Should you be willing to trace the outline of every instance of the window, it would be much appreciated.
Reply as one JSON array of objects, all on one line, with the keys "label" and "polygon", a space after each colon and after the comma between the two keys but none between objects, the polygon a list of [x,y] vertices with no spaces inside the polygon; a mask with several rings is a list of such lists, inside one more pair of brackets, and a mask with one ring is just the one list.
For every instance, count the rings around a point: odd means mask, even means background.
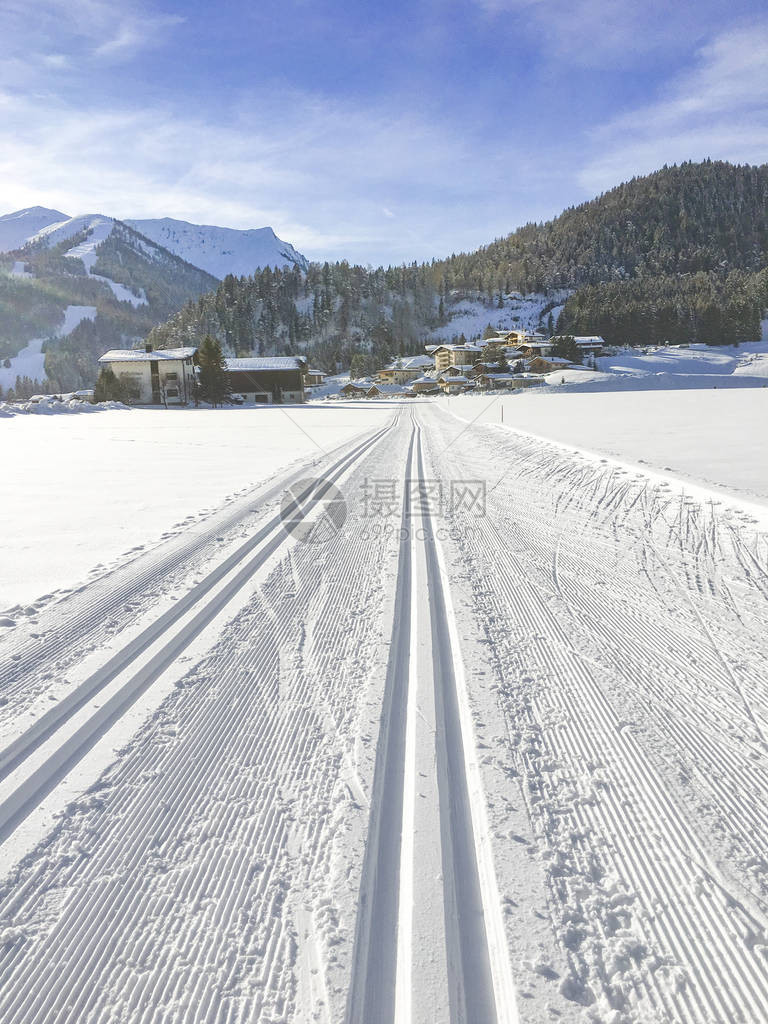
[{"label": "window", "polygon": [[166,389],[166,394],[168,398],[178,398],[179,392],[177,387],[170,387]]},{"label": "window", "polygon": [[178,374],[175,372],[171,372],[165,374],[166,381],[171,382],[171,381],[176,382],[178,379]]}]

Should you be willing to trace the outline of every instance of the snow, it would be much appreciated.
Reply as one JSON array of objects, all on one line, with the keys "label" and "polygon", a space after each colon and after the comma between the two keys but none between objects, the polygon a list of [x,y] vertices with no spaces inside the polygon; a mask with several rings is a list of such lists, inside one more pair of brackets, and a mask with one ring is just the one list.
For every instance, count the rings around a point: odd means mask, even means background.
[{"label": "snow", "polygon": [[67,214],[37,206],[10,213],[0,217],[0,253],[20,248],[44,228],[52,224],[61,223],[67,219]]},{"label": "snow", "polygon": [[144,347],[133,349],[110,350],[102,355],[99,359],[100,363],[114,362],[164,360],[181,360],[193,357],[197,351],[196,347],[188,346],[171,349],[158,349],[147,352]]},{"label": "snow", "polygon": [[230,274],[237,276],[249,275],[258,269],[266,266],[279,267],[294,265],[307,269],[307,260],[290,245],[277,237],[271,227],[243,230],[206,225],[198,225],[170,218],[125,221],[134,229],[188,262],[221,279]]},{"label": "snow", "polygon": [[464,421],[501,424],[502,413],[504,426],[623,460],[691,482],[695,482],[743,500],[768,505],[768,462],[765,439],[768,435],[768,399],[763,389],[737,390],[721,388],[716,390],[652,391],[577,394],[537,390],[508,396],[457,396],[450,399],[450,412]]},{"label": "snow", "polygon": [[534,330],[539,327],[542,311],[551,302],[567,296],[568,292],[559,292],[548,295],[534,293],[524,296],[512,293],[503,297],[503,308],[499,309],[496,303],[488,304],[478,299],[465,299],[457,300],[449,296],[446,305],[446,314],[449,318],[449,323],[429,332],[431,339],[442,339],[448,341],[463,333],[468,341],[479,338],[489,323],[494,329],[505,330],[525,329]]},{"label": "snow", "polygon": [[33,599],[52,590],[73,584],[99,563],[109,563],[133,546],[150,544],[179,520],[223,501],[229,494],[266,478],[298,458],[318,454],[381,422],[388,413],[379,406],[304,407],[209,410],[117,410],[94,416],[21,416],[0,420],[0,443],[3,453],[3,501],[0,505],[0,608]]},{"label": "snow", "polygon": [[[11,367],[7,368],[0,364],[0,386],[4,391],[15,386],[16,376],[26,376],[33,380],[38,380],[41,384],[45,378],[45,355],[41,349],[47,338],[32,339],[15,357],[10,358]],[[96,307],[88,306],[70,305],[65,308],[64,322],[55,332],[55,337],[65,337],[80,323],[86,319],[94,319],[97,313]]]},{"label": "snow", "polygon": [[73,219],[65,225],[54,226],[41,233],[41,237],[45,236],[50,242],[54,243],[88,228],[91,232],[86,240],[67,251],[66,257],[81,259],[90,277],[105,284],[110,289],[117,300],[129,302],[135,307],[148,304],[143,289],[137,297],[129,288],[102,275],[95,274],[92,269],[98,259],[98,248],[110,235],[116,222],[111,218],[95,215],[89,215]]},{"label": "snow", "polygon": [[226,359],[227,369],[235,371],[277,371],[302,369],[306,362],[298,357],[289,356],[287,357],[256,357],[230,358]]},{"label": "snow", "polygon": [[[735,408],[762,391],[571,393],[501,398],[506,413],[540,408],[569,435],[562,441],[456,414],[474,399],[213,411],[145,410],[1,422],[17,480],[12,531],[33,567],[79,546],[105,561],[88,581],[0,615],[0,1020],[13,1024],[67,1017],[81,1021],[170,1019],[188,1024],[477,1019],[502,1024],[649,1024],[763,1020],[768,999],[766,892],[768,701],[765,688],[768,539],[745,512],[625,462],[629,443],[661,444],[666,454],[711,456],[715,421],[742,437],[765,429]],[[321,521],[322,494],[302,490],[308,475],[340,489],[347,517],[318,542],[285,529],[278,509],[287,491]],[[626,419],[617,459],[575,448],[574,431],[611,441]],[[744,470],[757,450],[730,448]]]},{"label": "snow", "polygon": [[642,348],[621,349],[616,354],[597,356],[592,367],[593,358],[586,356],[583,365],[558,369],[542,377],[549,390],[583,392],[699,389],[711,387],[724,388],[760,387],[768,385],[768,340],[732,346],[712,347],[705,346]]}]

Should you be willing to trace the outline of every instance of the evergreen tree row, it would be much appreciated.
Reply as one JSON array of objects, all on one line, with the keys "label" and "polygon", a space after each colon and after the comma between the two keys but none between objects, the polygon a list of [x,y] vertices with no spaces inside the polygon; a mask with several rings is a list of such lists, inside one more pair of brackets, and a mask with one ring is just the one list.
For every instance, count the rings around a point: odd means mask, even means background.
[{"label": "evergreen tree row", "polygon": [[[704,341],[720,345],[755,337],[766,300],[759,273],[768,261],[768,165],[754,167],[707,161],[670,167],[626,183],[543,224],[530,224],[476,251],[426,263],[374,269],[340,263],[311,264],[305,275],[298,268],[268,269],[244,278],[227,277],[217,289],[188,304],[150,335],[156,347],[200,342],[207,335],[217,338],[229,354],[303,353],[328,372],[360,355],[355,365],[369,370],[398,355],[419,351],[434,329],[449,322],[452,309],[465,298],[480,300],[491,310],[503,306],[509,294],[537,292],[548,295],[562,289],[574,289],[558,324],[559,333],[600,334],[616,344]],[[542,327],[555,327],[545,316]]]}]

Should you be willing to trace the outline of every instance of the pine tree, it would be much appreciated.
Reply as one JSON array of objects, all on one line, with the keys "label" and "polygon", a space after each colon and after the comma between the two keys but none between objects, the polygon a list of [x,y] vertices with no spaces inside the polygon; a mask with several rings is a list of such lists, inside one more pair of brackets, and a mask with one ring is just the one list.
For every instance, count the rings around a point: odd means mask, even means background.
[{"label": "pine tree", "polygon": [[199,348],[197,356],[199,369],[197,389],[201,400],[210,404],[214,408],[224,403],[231,393],[231,388],[225,360],[220,343],[210,335],[206,335]]},{"label": "pine tree", "polygon": [[128,404],[128,397],[126,389],[123,383],[115,374],[111,368],[107,366],[102,369],[94,387],[94,402],[116,401]]},{"label": "pine tree", "polygon": [[555,338],[552,350],[553,356],[566,359],[572,363],[580,364],[582,361],[582,354],[572,335],[563,335]]}]

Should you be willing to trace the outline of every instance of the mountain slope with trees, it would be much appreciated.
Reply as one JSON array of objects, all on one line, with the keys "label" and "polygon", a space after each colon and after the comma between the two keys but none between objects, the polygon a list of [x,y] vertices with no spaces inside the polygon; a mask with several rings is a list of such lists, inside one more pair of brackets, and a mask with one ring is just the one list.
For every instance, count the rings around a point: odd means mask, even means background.
[{"label": "mountain slope with trees", "polygon": [[[765,267],[768,262],[768,164],[757,167],[709,161],[672,166],[630,181],[543,224],[530,224],[476,251],[425,264],[373,269],[341,263],[311,264],[305,276],[296,268],[268,269],[249,277],[227,277],[217,290],[188,305],[151,333],[155,345],[198,343],[209,333],[233,353],[305,352],[326,370],[349,364],[352,355],[359,351],[370,368],[393,356],[415,351],[440,327],[442,336],[458,304],[470,300],[484,305],[489,323],[522,294],[541,294],[542,325],[563,334],[600,334],[614,344],[683,343],[698,340],[720,345],[759,337],[759,321],[767,304]],[[560,308],[562,290],[571,292],[555,323],[548,310]]]},{"label": "mountain slope with trees", "polygon": [[[93,385],[97,375],[97,358],[110,348],[130,347],[142,341],[156,324],[161,323],[188,301],[210,291],[217,283],[215,278],[150,241],[126,225],[115,221],[106,239],[94,249],[96,258],[89,274],[83,260],[70,252],[87,241],[92,232],[89,228],[51,244],[44,238],[0,256],[0,360],[10,360],[33,338],[45,338],[45,374],[49,391],[69,391]],[[95,317],[82,320],[70,333],[58,338],[68,306],[95,306]],[[119,298],[108,282],[124,286],[126,296],[142,296],[134,302]],[[19,275],[18,264],[25,268]]]}]

